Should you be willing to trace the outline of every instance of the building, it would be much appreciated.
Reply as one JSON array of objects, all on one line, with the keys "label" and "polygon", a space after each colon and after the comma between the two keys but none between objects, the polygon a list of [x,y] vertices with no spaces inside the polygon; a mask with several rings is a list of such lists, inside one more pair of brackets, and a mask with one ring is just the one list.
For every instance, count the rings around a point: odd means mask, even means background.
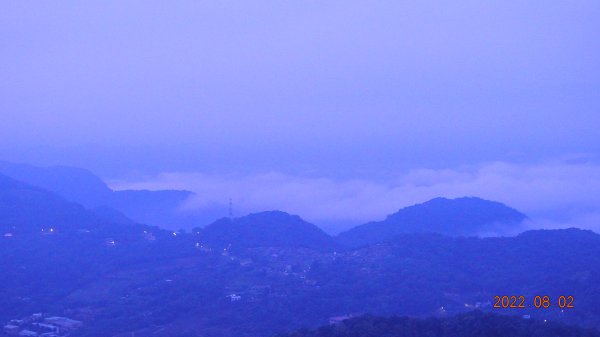
[{"label": "building", "polygon": [[57,333],[51,332],[47,332],[49,333],[43,333],[38,336],[40,337],[60,337]]},{"label": "building", "polygon": [[58,333],[59,328],[56,326],[51,324],[43,323],[33,323],[34,326],[36,326],[40,329],[45,329],[47,333],[48,332],[51,332]]},{"label": "building", "polygon": [[5,333],[10,335],[14,335],[18,334],[19,330],[19,326],[12,324],[8,324],[4,326],[3,330]]},{"label": "building", "polygon": [[231,302],[233,302],[241,300],[242,297],[240,295],[234,294],[229,294],[231,295],[226,296],[230,298]]},{"label": "building", "polygon": [[64,317],[49,317],[44,320],[44,322],[56,326],[63,329],[71,330],[79,328],[83,326],[83,322],[76,320],[71,319]]},{"label": "building", "polygon": [[147,241],[154,242],[156,239],[155,235],[152,233],[145,231],[144,232],[144,237]]},{"label": "building", "polygon": [[347,315],[343,316],[338,316],[330,317],[329,320],[329,324],[338,324],[346,320],[351,318],[351,316]]}]

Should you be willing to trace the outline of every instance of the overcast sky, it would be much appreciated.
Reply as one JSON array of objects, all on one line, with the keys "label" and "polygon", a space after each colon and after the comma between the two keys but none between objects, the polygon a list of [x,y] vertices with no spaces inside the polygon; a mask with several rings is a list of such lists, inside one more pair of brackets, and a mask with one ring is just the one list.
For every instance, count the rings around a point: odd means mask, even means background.
[{"label": "overcast sky", "polygon": [[[451,4],[441,1],[101,1],[13,1],[0,4],[0,159],[44,165],[65,164],[89,168],[117,185],[164,184],[167,177],[188,178],[183,187],[200,189],[197,177],[215,177],[235,189],[260,190],[265,183],[254,178],[272,175],[306,183],[305,178],[344,184],[363,181],[353,192],[375,183],[393,189],[398,179],[418,170],[474,172],[499,164],[531,169],[566,161],[571,165],[592,165],[596,174],[600,140],[600,1],[462,1]],[[292,203],[277,207],[309,211]],[[409,201],[389,195],[393,205]],[[280,205],[265,204],[246,207],[250,210]],[[385,214],[390,205],[372,212]],[[501,192],[487,185],[480,190]],[[313,192],[296,192],[303,198]]]}]

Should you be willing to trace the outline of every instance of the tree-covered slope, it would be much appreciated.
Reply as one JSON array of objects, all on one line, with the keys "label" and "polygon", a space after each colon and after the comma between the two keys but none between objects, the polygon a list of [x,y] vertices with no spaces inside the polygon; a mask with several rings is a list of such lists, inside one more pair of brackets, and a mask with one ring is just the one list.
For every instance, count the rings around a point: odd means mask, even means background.
[{"label": "tree-covered slope", "polygon": [[484,337],[497,336],[526,337],[600,337],[599,331],[538,320],[523,319],[519,317],[500,316],[476,311],[467,314],[463,314],[448,318],[436,318],[422,319],[396,316],[387,318],[370,316],[366,316],[349,319],[338,324],[326,326],[313,330],[303,330],[291,333],[279,335],[276,337],[435,337]]},{"label": "tree-covered slope", "polygon": [[271,211],[251,214],[240,218],[223,218],[200,230],[200,241],[216,248],[230,248],[234,249],[258,247],[302,247],[325,251],[335,248],[336,244],[331,237],[316,226],[303,220],[298,216],[279,211]]},{"label": "tree-covered slope", "polygon": [[516,226],[526,219],[525,215],[501,203],[473,197],[465,197],[456,199],[436,198],[426,202],[404,208],[395,213],[390,215],[383,221],[370,222],[353,228],[340,234],[337,238],[340,243],[353,247],[387,241],[400,234],[413,233],[438,233],[452,236],[467,235],[474,235],[499,229]]},{"label": "tree-covered slope", "polygon": [[106,212],[108,208],[112,208],[137,222],[171,229],[190,228],[204,225],[215,219],[215,215],[207,210],[204,215],[193,211],[182,211],[182,205],[195,194],[189,191],[175,190],[149,191],[145,190],[130,190],[114,191],[99,177],[87,170],[75,167],[61,166],[40,167],[26,164],[18,164],[0,161],[0,173],[12,178],[54,193],[69,201],[77,203],[89,209],[98,209]]}]

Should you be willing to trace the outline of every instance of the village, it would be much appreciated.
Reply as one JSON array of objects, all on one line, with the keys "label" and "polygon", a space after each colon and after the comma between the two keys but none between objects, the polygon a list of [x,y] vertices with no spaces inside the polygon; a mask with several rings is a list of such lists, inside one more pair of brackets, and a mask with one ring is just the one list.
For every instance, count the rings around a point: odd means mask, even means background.
[{"label": "village", "polygon": [[82,327],[84,322],[65,317],[55,316],[47,316],[41,313],[36,313],[21,319],[12,319],[4,325],[0,336],[14,336],[37,337],[65,337],[70,336],[73,331]]}]

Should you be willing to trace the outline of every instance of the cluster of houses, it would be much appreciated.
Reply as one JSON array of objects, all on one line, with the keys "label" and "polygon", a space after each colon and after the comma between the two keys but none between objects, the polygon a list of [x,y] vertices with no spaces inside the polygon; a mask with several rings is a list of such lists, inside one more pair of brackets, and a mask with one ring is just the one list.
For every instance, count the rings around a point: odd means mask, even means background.
[{"label": "cluster of houses", "polygon": [[22,319],[14,319],[5,324],[3,328],[4,335],[11,336],[40,337],[64,337],[69,336],[72,331],[80,328],[83,326],[83,322],[65,317],[53,316],[45,316],[41,313],[36,313]]},{"label": "cluster of houses", "polygon": [[[52,227],[48,227],[50,228],[42,228],[41,230],[41,234],[44,235],[50,235],[55,234],[56,230]],[[15,236],[15,233],[13,232],[5,232],[2,236],[5,238],[11,238]],[[15,229],[15,226],[12,226],[13,229]]]}]

